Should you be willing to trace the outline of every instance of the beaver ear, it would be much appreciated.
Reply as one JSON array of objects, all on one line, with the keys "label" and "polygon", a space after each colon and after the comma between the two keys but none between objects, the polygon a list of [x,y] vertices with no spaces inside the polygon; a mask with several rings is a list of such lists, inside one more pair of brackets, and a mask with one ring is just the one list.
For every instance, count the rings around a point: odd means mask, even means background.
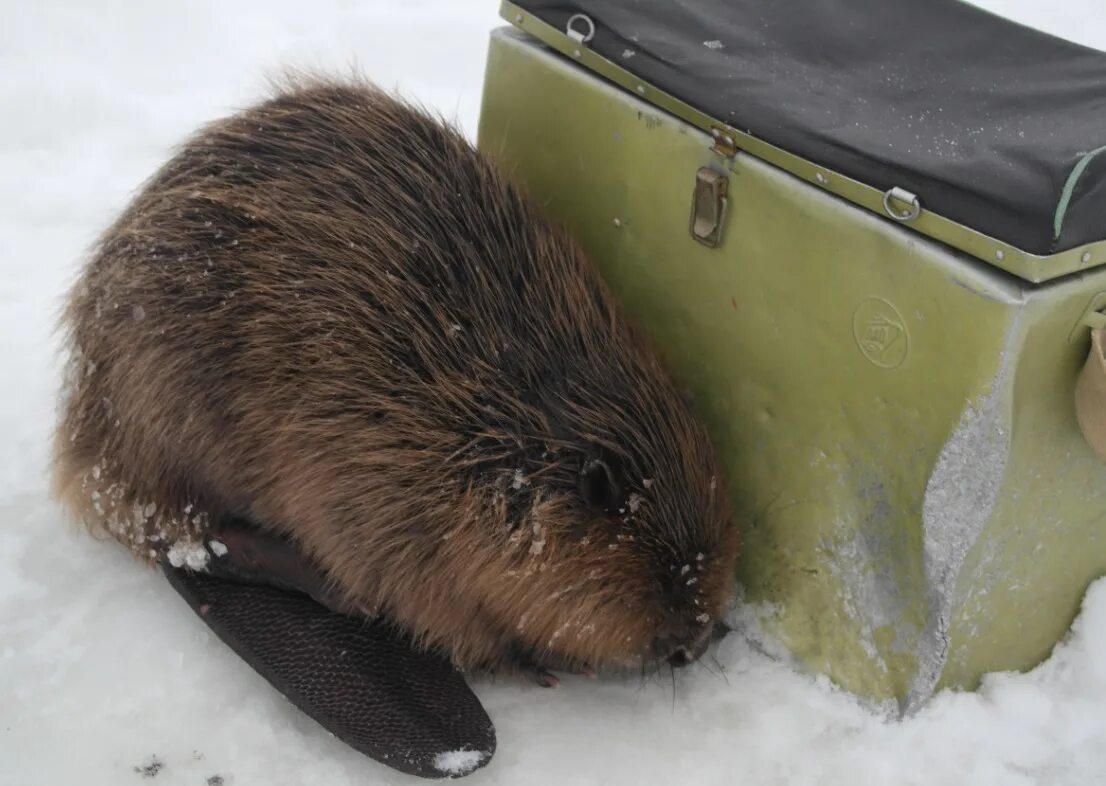
[{"label": "beaver ear", "polygon": [[581,497],[588,506],[612,515],[620,512],[624,508],[626,499],[624,483],[618,473],[603,459],[591,459],[585,463],[581,469],[579,487]]}]

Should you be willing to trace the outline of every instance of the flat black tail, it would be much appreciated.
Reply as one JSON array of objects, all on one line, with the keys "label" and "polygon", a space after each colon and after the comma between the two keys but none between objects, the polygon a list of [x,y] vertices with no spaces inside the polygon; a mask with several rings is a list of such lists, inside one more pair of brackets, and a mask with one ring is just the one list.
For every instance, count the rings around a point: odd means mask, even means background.
[{"label": "flat black tail", "polygon": [[244,583],[162,564],[170,583],[221,639],[298,708],[351,747],[377,761],[408,774],[430,778],[458,777],[486,765],[496,749],[496,734],[488,715],[461,675],[444,656],[418,650],[409,637],[384,620],[367,620],[334,612],[304,594],[271,585]]}]

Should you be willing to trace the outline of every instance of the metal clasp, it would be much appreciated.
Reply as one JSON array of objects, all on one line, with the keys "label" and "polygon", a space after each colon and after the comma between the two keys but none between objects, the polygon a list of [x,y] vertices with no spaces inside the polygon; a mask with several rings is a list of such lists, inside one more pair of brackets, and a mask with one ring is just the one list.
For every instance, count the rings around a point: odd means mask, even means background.
[{"label": "metal clasp", "polygon": [[697,170],[692,200],[692,208],[690,222],[690,234],[697,241],[709,247],[717,247],[720,243],[728,202],[728,177],[707,167],[703,167]]}]

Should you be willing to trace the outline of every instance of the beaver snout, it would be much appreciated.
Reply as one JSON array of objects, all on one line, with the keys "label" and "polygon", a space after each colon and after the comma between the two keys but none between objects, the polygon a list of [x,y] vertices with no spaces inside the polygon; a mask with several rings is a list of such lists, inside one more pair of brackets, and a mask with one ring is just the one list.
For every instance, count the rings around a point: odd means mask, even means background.
[{"label": "beaver snout", "polygon": [[691,664],[698,660],[705,652],[709,646],[711,639],[711,631],[709,627],[690,634],[678,635],[670,635],[654,639],[652,648],[656,657],[675,667],[683,667]]}]

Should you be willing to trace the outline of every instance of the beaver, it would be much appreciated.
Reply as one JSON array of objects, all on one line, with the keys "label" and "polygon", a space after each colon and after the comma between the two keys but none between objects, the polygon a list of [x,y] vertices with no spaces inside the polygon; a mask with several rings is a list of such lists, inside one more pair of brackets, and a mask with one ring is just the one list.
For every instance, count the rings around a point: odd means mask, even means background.
[{"label": "beaver", "polygon": [[94,531],[112,536],[146,560],[194,564],[188,553],[227,520],[242,521],[295,544],[349,608],[387,617],[424,647],[442,651],[462,669],[564,671],[692,660],[701,652],[730,592],[739,539],[709,439],[653,350],[628,321],[581,249],[448,122],[359,78],[297,77],[283,81],[259,104],[202,128],[179,148],[100,238],[69,297],[63,319],[69,355],[53,464],[56,494]]}]

